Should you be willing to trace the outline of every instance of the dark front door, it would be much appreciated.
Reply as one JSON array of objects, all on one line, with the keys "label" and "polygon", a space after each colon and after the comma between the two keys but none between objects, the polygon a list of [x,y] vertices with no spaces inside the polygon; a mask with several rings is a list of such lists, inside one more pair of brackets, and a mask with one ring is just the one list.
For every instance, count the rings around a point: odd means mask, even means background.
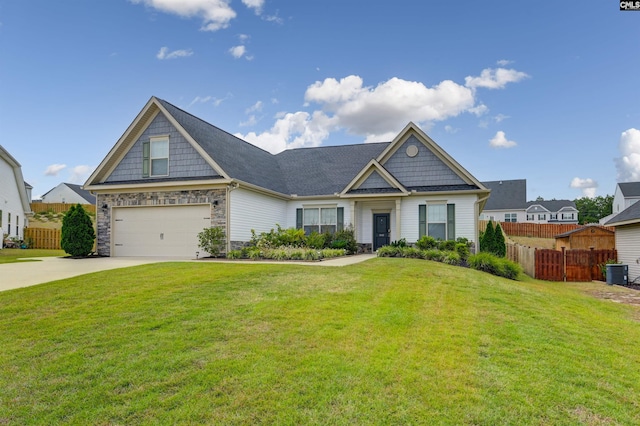
[{"label": "dark front door", "polygon": [[374,228],[374,242],[373,249],[374,251],[381,247],[390,243],[390,213],[385,213],[383,214],[373,214]]}]

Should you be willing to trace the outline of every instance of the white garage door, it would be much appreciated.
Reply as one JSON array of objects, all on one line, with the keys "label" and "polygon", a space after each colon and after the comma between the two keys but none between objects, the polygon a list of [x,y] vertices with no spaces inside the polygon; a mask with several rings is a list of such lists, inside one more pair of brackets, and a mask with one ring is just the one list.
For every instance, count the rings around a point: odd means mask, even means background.
[{"label": "white garage door", "polygon": [[135,207],[113,209],[113,256],[170,256],[195,258],[197,250],[201,257],[209,255],[198,247],[197,233],[211,226],[211,214],[209,205],[189,205],[187,206]]}]

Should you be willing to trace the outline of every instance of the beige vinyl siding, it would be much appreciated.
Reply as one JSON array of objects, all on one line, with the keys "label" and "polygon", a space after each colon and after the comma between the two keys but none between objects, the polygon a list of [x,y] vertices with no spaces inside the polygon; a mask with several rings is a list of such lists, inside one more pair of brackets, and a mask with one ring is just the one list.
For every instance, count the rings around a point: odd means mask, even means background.
[{"label": "beige vinyl siding", "polygon": [[629,269],[629,281],[636,279],[640,282],[640,263],[640,224],[633,224],[635,225],[617,226],[615,230],[616,246],[618,257],[618,261],[623,264],[627,264]]},{"label": "beige vinyl siding", "polygon": [[390,241],[395,241],[402,237],[397,236],[396,225],[395,199],[390,201],[365,202],[359,203],[357,210],[357,215],[359,215],[358,242],[372,244],[373,242],[373,213],[390,213],[390,227],[391,231],[390,236]]},{"label": "beige vinyl siding", "polygon": [[[229,195],[230,215],[229,219],[230,225],[230,241],[243,241],[248,242],[251,238],[251,230],[254,229],[256,233],[267,232],[272,229],[276,228],[276,224],[280,224],[284,228],[288,227],[285,222],[287,207],[287,202],[267,195],[252,191],[240,188],[230,191]],[[295,210],[293,225],[288,226],[295,226]]]}]

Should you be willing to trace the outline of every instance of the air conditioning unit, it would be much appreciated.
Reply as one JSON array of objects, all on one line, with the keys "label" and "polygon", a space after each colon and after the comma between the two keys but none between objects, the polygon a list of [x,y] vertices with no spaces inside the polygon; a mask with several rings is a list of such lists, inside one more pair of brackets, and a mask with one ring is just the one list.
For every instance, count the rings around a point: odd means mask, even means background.
[{"label": "air conditioning unit", "polygon": [[615,285],[613,284],[622,285],[628,285],[628,265],[618,264],[606,264],[606,283],[610,285]]}]

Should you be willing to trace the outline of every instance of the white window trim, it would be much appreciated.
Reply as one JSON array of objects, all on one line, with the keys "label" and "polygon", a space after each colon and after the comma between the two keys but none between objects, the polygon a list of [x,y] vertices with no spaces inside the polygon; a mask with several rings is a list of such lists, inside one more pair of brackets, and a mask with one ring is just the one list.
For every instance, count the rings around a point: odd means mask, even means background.
[{"label": "white window trim", "polygon": [[[149,177],[160,177],[169,176],[169,162],[170,164],[169,158],[170,144],[169,135],[164,135],[162,136],[153,136],[149,138]],[[165,140],[167,143],[167,157],[153,157],[151,152],[153,151],[152,146],[154,142],[164,142]],[[153,174],[153,160],[165,159],[166,158],[167,162],[167,174]]]},{"label": "white window trim", "polygon": [[[447,200],[439,200],[435,201],[428,201],[426,204],[426,235],[432,236],[429,231],[429,223],[438,224],[444,224],[444,236],[443,240],[447,240],[448,230],[447,209],[447,205],[449,204]],[[430,221],[429,206],[444,206],[445,212],[444,222]]]},{"label": "white window trim", "polygon": [[[305,204],[302,205],[303,214],[302,227],[303,231],[307,226],[313,226],[318,228],[316,232],[322,233],[322,226],[334,226],[336,231],[338,224],[337,215],[338,203],[334,204],[315,204],[311,205]],[[322,224],[321,209],[335,209],[335,217],[336,221],[332,224]],[[318,223],[306,223],[306,210],[313,210],[318,210]]]}]

